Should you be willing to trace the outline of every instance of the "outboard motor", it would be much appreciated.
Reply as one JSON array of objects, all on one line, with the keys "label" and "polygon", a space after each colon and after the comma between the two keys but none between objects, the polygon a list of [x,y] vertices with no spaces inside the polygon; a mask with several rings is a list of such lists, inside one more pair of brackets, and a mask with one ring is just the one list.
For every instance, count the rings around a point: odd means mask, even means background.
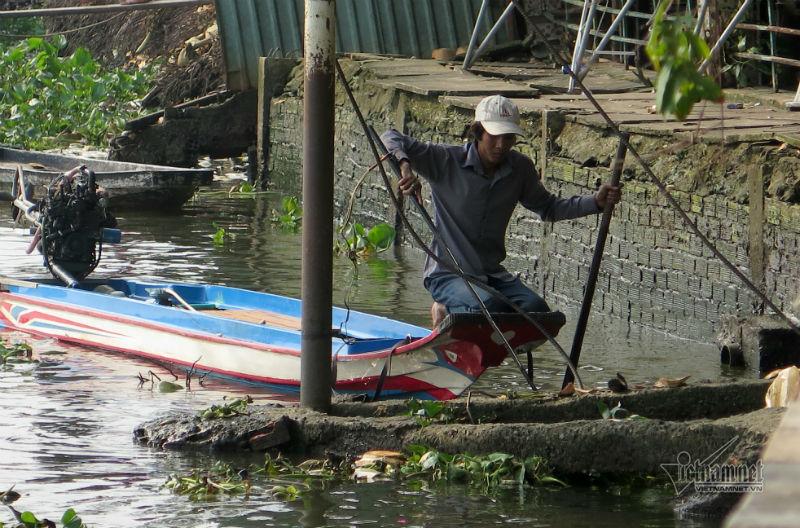
[{"label": "outboard motor", "polygon": [[31,201],[22,170],[18,170],[13,192],[16,196],[14,207],[25,215],[37,228],[28,252],[36,248],[43,254],[44,264],[56,278],[73,287],[95,269],[101,257],[103,241],[118,242],[120,238],[116,220],[107,210],[107,200],[96,185],[94,173],[82,165],[56,177],[47,188],[45,196],[36,205]]},{"label": "outboard motor", "polygon": [[55,276],[65,281],[65,273],[78,280],[85,278],[98,264],[102,253],[103,235],[103,228],[115,228],[117,224],[116,220],[106,209],[106,198],[100,196],[95,180],[94,173],[84,167],[80,167],[58,177],[52,182],[39,206],[41,230],[41,251],[45,258],[45,264]]}]

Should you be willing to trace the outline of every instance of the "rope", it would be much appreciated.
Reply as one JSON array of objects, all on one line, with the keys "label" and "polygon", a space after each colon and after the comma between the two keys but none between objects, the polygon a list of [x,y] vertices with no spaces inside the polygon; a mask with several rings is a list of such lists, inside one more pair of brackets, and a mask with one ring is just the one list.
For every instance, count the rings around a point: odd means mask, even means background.
[{"label": "rope", "polygon": [[64,35],[81,31],[103,24],[106,24],[128,13],[119,13],[104,20],[83,26],[62,31],[39,34],[35,34],[21,35],[0,33],[0,38],[16,38],[21,39],[39,37],[47,37],[59,35]]}]

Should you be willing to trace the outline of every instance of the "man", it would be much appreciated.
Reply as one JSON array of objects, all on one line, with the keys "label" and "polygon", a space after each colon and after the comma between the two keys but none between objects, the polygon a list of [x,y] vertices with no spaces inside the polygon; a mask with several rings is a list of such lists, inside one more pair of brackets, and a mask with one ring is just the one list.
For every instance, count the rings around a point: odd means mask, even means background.
[{"label": "man", "polygon": [[[446,264],[452,263],[441,241],[448,247],[465,273],[481,279],[506,296],[523,310],[533,312],[550,311],[547,303],[501,265],[506,256],[505,232],[517,203],[538,214],[542,219],[551,221],[576,218],[601,212],[607,203],[614,204],[620,202],[620,187],[603,184],[594,195],[559,198],[545,189],[531,159],[513,149],[518,135],[522,134],[518,109],[512,101],[499,95],[485,98],[478,104],[470,131],[472,141],[462,146],[424,143],[394,130],[383,133],[382,141],[399,162],[401,170],[400,188],[404,194],[418,193],[421,185],[414,172],[421,175],[430,185],[438,236],[433,239],[432,250]],[[438,324],[447,312],[479,311],[480,307],[464,282],[459,276],[428,257],[425,264],[424,285],[435,301],[432,310],[434,325]],[[511,311],[508,306],[477,286],[476,291],[488,309],[494,312]]]}]

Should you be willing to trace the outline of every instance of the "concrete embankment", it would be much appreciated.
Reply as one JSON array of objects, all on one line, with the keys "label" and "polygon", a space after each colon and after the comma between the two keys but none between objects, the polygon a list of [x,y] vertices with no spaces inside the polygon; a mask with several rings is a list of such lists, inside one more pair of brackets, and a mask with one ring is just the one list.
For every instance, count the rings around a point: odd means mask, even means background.
[{"label": "concrete embankment", "polygon": [[[248,414],[226,419],[202,419],[193,414],[173,414],[143,424],[133,432],[136,442],[155,448],[243,453],[271,449],[290,454],[315,457],[323,456],[354,457],[370,449],[402,449],[409,444],[422,444],[447,452],[487,453],[500,451],[523,457],[535,455],[544,457],[558,475],[575,478],[597,475],[616,477],[651,475],[666,477],[669,469],[688,460],[701,461],[731,442],[729,449],[720,455],[723,460],[735,460],[737,464],[756,463],[768,435],[775,429],[783,413],[781,409],[764,409],[764,396],[769,383],[759,381],[730,384],[702,384],[672,389],[648,389],[621,395],[608,392],[561,399],[553,397],[503,399],[483,397],[463,398],[447,404],[454,418],[446,423],[436,423],[422,427],[408,414],[406,402],[336,403],[330,416],[290,406],[276,405],[250,406]],[[680,504],[689,504],[686,511],[720,515],[733,506],[737,494],[683,495]],[[619,404],[635,417],[619,420],[603,419],[598,408],[599,402],[611,408]]]}]

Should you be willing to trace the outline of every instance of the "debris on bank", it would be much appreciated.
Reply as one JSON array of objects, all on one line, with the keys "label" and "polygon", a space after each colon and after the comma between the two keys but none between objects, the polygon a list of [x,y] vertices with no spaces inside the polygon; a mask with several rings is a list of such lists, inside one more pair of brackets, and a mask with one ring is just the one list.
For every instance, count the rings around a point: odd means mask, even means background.
[{"label": "debris on bank", "polygon": [[[729,444],[719,463],[731,460],[740,463],[758,463],[761,449],[783,415],[783,409],[764,409],[764,398],[770,383],[765,380],[720,384],[700,384],[671,389],[650,389],[619,395],[608,392],[561,399],[553,396],[506,399],[482,397],[461,398],[447,403],[446,419],[422,424],[411,414],[408,402],[398,401],[371,403],[336,402],[328,415],[282,404],[249,406],[246,413],[227,419],[203,419],[198,414],[176,413],[141,424],[134,432],[135,442],[155,448],[236,453],[267,451],[306,457],[331,456],[354,459],[369,450],[403,450],[407,445],[423,445],[449,453],[487,454],[500,451],[522,459],[533,456],[544,458],[557,476],[580,478],[591,476],[623,477],[649,475],[671,477],[667,470],[687,459],[701,461]],[[686,513],[725,514],[738,498],[738,494],[688,494],[679,498]],[[622,407],[637,418],[602,419],[601,406]]]}]

